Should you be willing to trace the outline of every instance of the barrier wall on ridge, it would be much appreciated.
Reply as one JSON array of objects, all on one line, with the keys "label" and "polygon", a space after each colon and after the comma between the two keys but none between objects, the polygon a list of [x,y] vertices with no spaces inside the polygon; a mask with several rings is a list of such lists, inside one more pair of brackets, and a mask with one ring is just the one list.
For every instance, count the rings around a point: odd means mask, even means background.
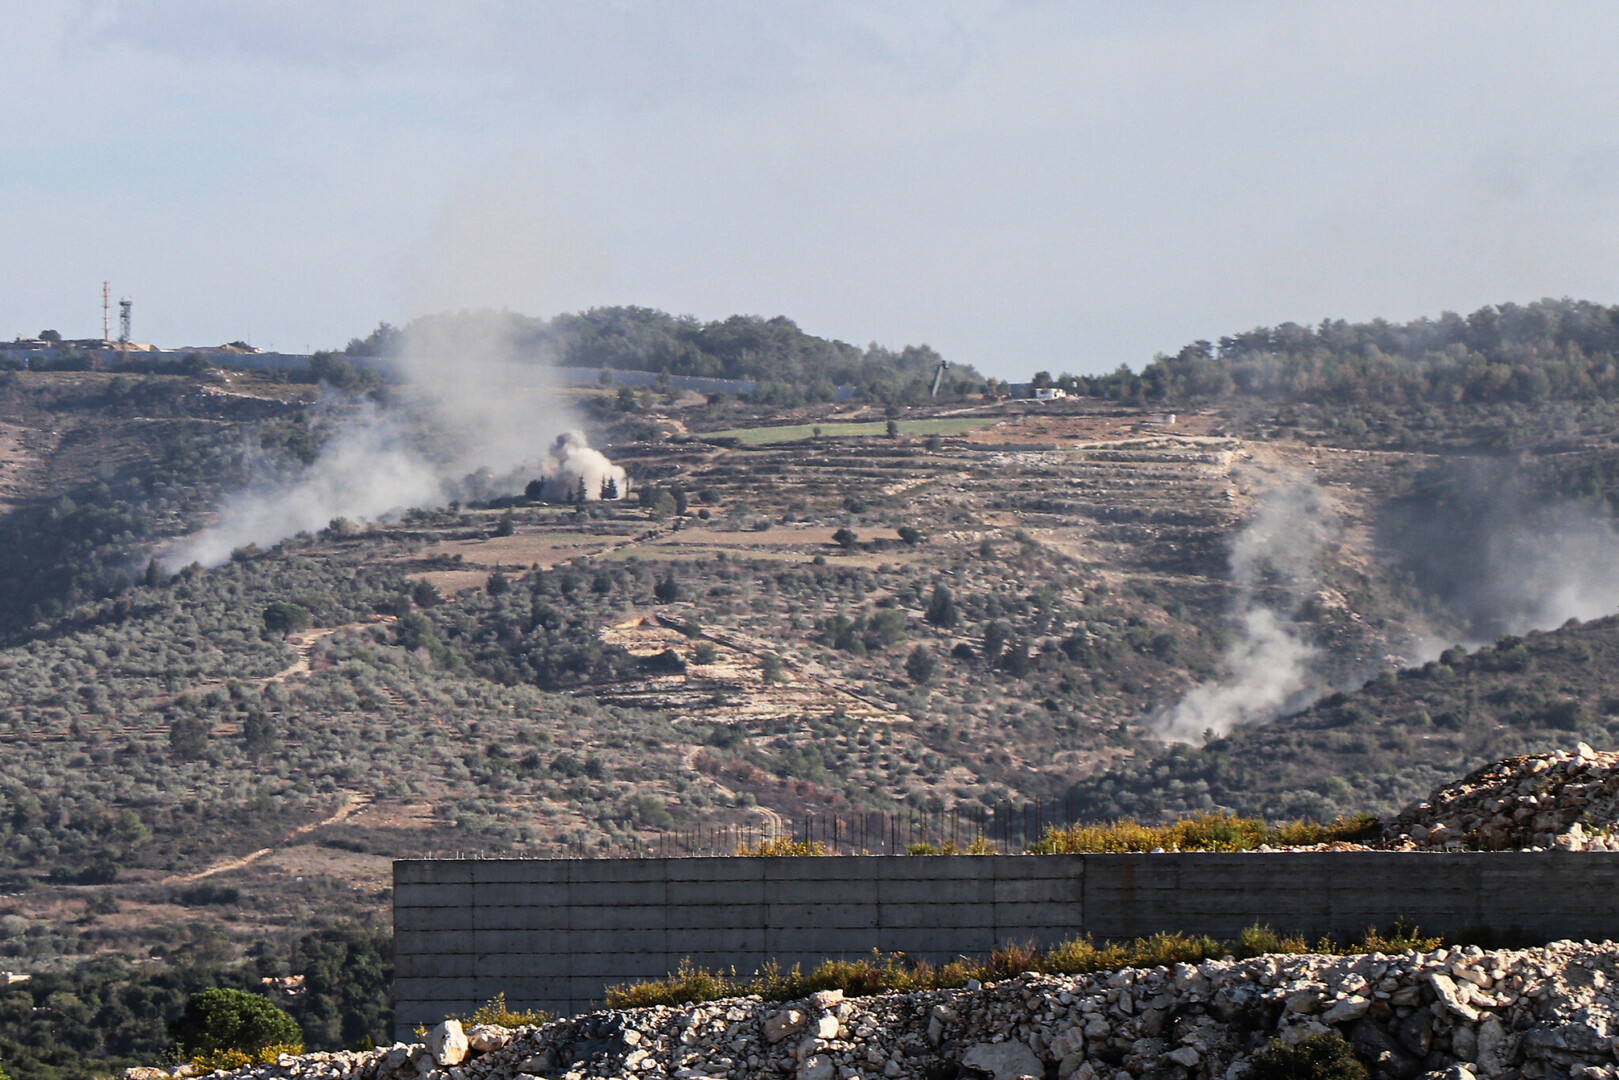
[{"label": "barrier wall on ridge", "polygon": [[982,955],[1007,942],[1053,943],[1082,934],[1118,940],[1168,930],[1230,939],[1257,922],[1281,931],[1347,936],[1403,918],[1434,934],[1481,929],[1548,939],[1619,937],[1619,853],[1552,852],[1474,853],[1333,852],[754,858],[665,858],[618,860],[407,860],[394,863],[396,1030],[402,1033],[455,1012],[465,1014],[502,991],[512,1008],[543,1008],[560,1015],[585,1010],[602,1000],[605,986],[666,975],[687,958],[699,966],[750,973],[771,959],[786,967],[883,950],[943,962],[962,954]]}]

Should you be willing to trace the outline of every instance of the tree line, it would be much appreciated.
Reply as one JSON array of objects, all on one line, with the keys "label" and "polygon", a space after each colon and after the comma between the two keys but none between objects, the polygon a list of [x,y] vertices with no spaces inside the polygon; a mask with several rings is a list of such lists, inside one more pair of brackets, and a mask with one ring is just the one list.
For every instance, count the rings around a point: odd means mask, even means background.
[{"label": "tree line", "polygon": [[[794,391],[805,400],[832,400],[835,385],[849,385],[879,400],[926,395],[942,357],[926,343],[892,349],[874,342],[864,347],[807,333],[786,316],[733,315],[723,320],[706,321],[645,307],[615,306],[561,314],[549,320],[506,313],[468,312],[424,317],[402,330],[383,324],[364,339],[353,339],[343,351],[346,358],[387,356],[415,332],[435,341],[487,340],[493,330],[518,354],[567,366],[758,381],[757,395],[769,404]],[[968,365],[950,365],[939,392],[951,396],[982,391],[986,380]]]},{"label": "tree line", "polygon": [[1564,298],[1483,307],[1466,316],[1452,312],[1399,324],[1380,319],[1359,323],[1328,319],[1312,327],[1290,322],[1184,346],[1173,355],[1160,354],[1138,374],[1125,367],[1099,376],[1037,375],[1034,382],[1059,385],[1073,393],[1120,399],[1255,398],[1285,401],[1445,405],[1619,398],[1619,308]]}]

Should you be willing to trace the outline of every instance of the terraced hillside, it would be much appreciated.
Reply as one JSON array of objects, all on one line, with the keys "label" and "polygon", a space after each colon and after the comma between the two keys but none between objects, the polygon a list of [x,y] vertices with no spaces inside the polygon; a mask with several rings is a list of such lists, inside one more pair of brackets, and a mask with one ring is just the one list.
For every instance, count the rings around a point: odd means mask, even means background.
[{"label": "terraced hillside", "polygon": [[[1162,418],[1108,401],[953,403],[898,416],[973,420],[960,434],[813,435],[817,424],[885,422],[880,405],[813,406],[783,414],[644,391],[635,412],[602,411],[594,438],[634,479],[631,499],[569,508],[511,498],[411,510],[381,524],[340,523],[174,576],[147,567],[146,554],[166,536],[204,524],[220,489],[256,468],[295,474],[337,422],[284,386],[240,383],[222,407],[205,384],[160,376],[114,393],[106,375],[13,381],[7,422],[31,431],[59,414],[101,441],[93,456],[36,455],[0,467],[21,501],[0,525],[29,556],[30,603],[0,654],[5,913],[16,918],[0,947],[16,966],[66,965],[85,954],[179,952],[217,929],[232,949],[335,918],[373,919],[385,911],[387,861],[396,854],[468,850],[553,855],[726,848],[818,820],[880,812],[976,820],[1035,798],[1109,815],[1225,805],[1284,812],[1387,811],[1433,779],[1514,750],[1525,726],[1427,706],[1431,728],[1411,727],[1411,709],[1360,683],[1386,669],[1415,672],[1479,618],[1452,600],[1404,538],[1421,532],[1423,508],[1459,496],[1454,463],[1486,456],[1454,427],[1433,445],[1406,445],[1376,429],[1332,431],[1320,415],[1232,406]],[[1166,721],[1199,686],[1243,685],[1256,654],[1247,627],[1265,611],[1293,660],[1262,721],[1343,690],[1360,713],[1339,702],[1186,750],[1165,744]],[[1548,426],[1532,457],[1489,460],[1578,510],[1617,454],[1595,419],[1584,427]],[[1599,739],[1608,666],[1592,663],[1573,734]],[[701,432],[770,422],[808,428],[797,441],[706,439]],[[104,530],[87,561],[51,540],[90,509]],[[296,605],[312,624],[288,637],[265,626],[274,604]],[[75,505],[46,501],[45,474]],[[1451,664],[1458,687],[1487,674]],[[1428,676],[1398,675],[1402,694]],[[84,564],[96,574],[41,575]]]}]

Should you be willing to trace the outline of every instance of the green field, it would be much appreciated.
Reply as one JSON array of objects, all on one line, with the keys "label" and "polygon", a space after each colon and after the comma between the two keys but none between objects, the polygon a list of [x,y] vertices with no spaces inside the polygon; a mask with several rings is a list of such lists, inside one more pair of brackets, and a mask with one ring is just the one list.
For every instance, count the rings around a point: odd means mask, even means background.
[{"label": "green field", "polygon": [[[750,445],[765,445],[802,440],[818,436],[827,438],[884,435],[887,429],[887,421],[825,423],[817,425],[794,425],[742,428],[702,433],[705,438],[733,438]],[[898,421],[899,433],[905,435],[956,435],[988,426],[996,421],[986,418],[949,418],[945,419]]]}]

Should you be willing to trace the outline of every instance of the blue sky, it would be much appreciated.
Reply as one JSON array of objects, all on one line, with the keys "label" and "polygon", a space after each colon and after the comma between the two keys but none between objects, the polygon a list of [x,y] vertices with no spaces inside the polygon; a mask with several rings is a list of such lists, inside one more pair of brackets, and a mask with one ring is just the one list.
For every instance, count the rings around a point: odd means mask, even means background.
[{"label": "blue sky", "polygon": [[1619,8],[1594,4],[932,3],[418,2],[414,0],[0,3],[0,334],[99,334],[100,281],[135,299],[136,337],[171,346],[242,338],[288,351],[336,345],[376,324],[448,307],[499,306],[543,316],[596,304],[635,303],[711,318],[738,312],[789,315],[810,331],[856,342],[923,343],[1002,376],[1134,366],[1190,340],[1289,319],[1408,317],[1561,294],[1619,303]]}]

